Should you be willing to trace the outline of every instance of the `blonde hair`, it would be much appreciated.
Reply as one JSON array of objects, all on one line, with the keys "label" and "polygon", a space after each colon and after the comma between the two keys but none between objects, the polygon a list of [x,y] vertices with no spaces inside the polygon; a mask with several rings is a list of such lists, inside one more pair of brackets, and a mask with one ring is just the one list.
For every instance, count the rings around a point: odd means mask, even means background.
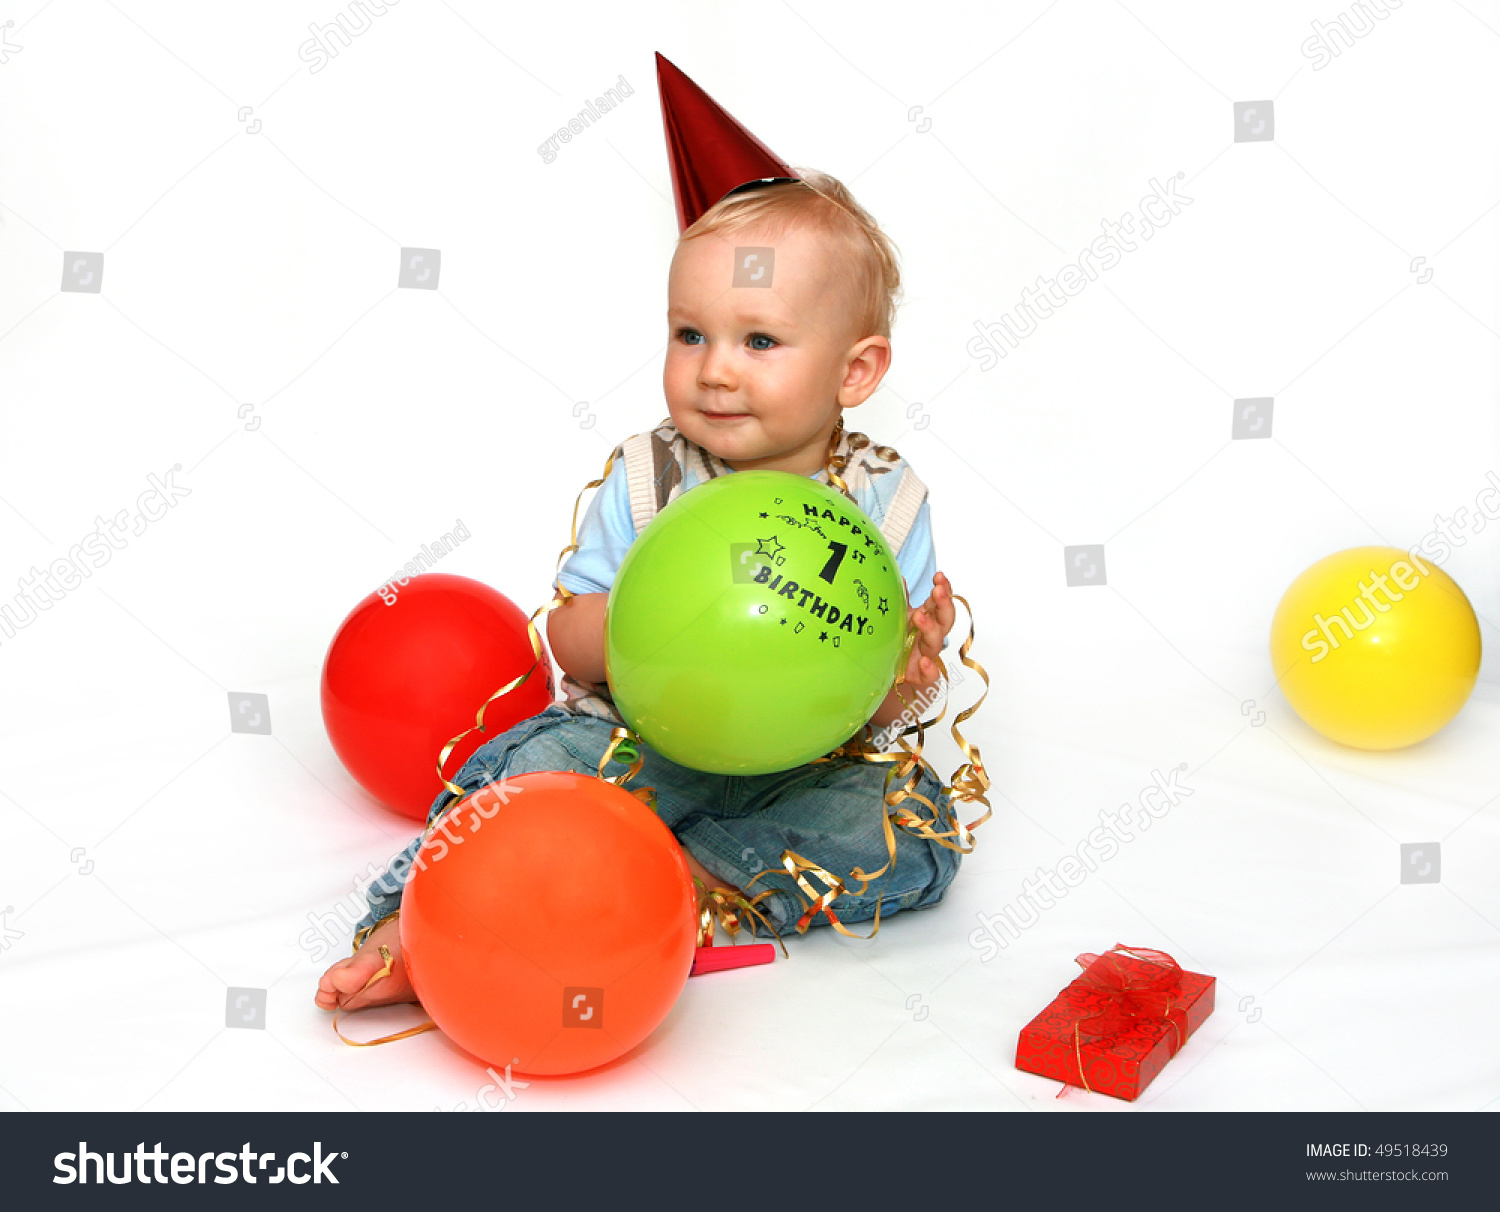
[{"label": "blonde hair", "polygon": [[765,230],[773,238],[795,226],[830,236],[839,246],[835,254],[835,272],[848,300],[857,338],[875,335],[890,337],[901,289],[895,246],[839,180],[817,170],[797,168],[800,180],[757,184],[734,191],[714,205],[681,235],[678,242],[712,234],[728,235],[753,228]]}]

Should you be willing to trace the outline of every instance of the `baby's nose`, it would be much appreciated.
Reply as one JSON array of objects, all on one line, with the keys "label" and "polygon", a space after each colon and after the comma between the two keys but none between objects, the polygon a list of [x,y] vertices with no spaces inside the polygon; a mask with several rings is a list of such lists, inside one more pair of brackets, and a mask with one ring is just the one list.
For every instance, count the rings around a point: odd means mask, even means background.
[{"label": "baby's nose", "polygon": [[731,355],[724,349],[711,347],[704,355],[700,366],[699,379],[706,386],[734,386]]}]

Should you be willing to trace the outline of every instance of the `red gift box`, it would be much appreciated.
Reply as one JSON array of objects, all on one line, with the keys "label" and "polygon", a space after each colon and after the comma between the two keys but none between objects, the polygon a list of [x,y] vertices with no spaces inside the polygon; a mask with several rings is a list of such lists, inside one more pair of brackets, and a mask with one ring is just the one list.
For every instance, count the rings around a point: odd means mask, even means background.
[{"label": "red gift box", "polygon": [[1127,1100],[1135,1100],[1214,1008],[1215,977],[1184,971],[1166,952],[1118,945],[1102,955],[1084,954],[1075,959],[1085,970],[1020,1032],[1015,1063],[1019,1069]]}]

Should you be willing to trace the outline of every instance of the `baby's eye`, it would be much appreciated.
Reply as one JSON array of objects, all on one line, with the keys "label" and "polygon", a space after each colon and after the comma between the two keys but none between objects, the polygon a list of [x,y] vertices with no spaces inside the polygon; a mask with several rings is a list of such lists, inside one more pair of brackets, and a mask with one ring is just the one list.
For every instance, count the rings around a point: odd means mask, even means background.
[{"label": "baby's eye", "polygon": [[695,337],[701,337],[702,334],[691,328],[682,328],[677,330],[676,337],[685,343],[691,345],[695,343],[688,338]]},{"label": "baby's eye", "polygon": [[[752,334],[748,339],[752,344],[752,349],[760,352],[767,351],[777,343],[775,339],[765,334]],[[769,343],[764,345],[757,345],[753,343],[758,341],[763,341]]]}]

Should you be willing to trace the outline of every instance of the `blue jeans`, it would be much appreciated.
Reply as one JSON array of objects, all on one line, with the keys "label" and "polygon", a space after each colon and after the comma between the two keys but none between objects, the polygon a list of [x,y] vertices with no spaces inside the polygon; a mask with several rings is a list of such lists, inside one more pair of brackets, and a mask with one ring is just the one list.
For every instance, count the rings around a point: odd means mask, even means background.
[{"label": "blue jeans", "polygon": [[[847,924],[873,920],[878,897],[882,919],[897,911],[929,908],[941,901],[963,858],[954,850],[893,827],[898,861],[857,896],[847,876],[856,866],[871,872],[887,864],[888,850],[883,827],[885,778],[892,765],[849,757],[758,776],[720,776],[680,766],[642,744],[643,767],[624,787],[654,787],[657,813],[685,849],[712,874],[753,896],[769,888],[777,891],[756,906],[783,936],[792,930],[809,902],[780,862],[787,848],[844,880],[851,889],[828,906]],[[553,705],[480,746],[452,779],[467,794],[501,778],[539,771],[569,771],[597,775],[600,761],[611,740],[612,725],[602,718],[572,713]],[[422,839],[418,836],[366,890],[370,911],[358,926],[367,928],[399,907],[402,888]],[[949,812],[949,800],[932,774],[918,767],[919,778],[909,788]],[[429,822],[457,797],[443,789],[430,808]],[[614,777],[628,769],[617,753],[604,773]],[[930,813],[920,801],[904,801],[926,818]],[[809,925],[829,925],[828,916],[820,911]]]}]

